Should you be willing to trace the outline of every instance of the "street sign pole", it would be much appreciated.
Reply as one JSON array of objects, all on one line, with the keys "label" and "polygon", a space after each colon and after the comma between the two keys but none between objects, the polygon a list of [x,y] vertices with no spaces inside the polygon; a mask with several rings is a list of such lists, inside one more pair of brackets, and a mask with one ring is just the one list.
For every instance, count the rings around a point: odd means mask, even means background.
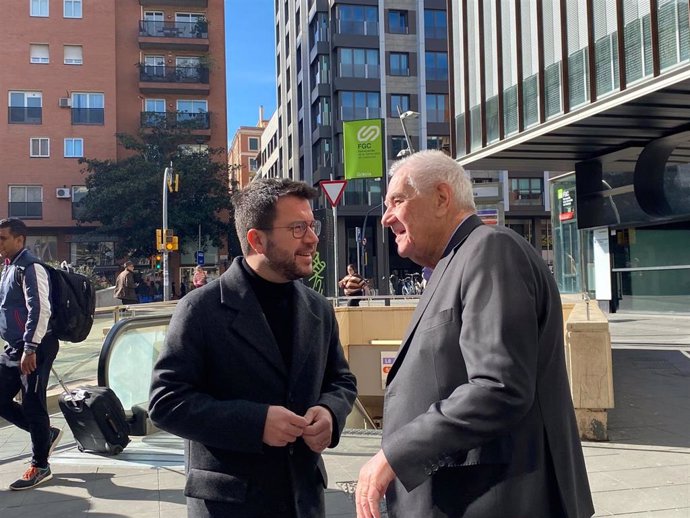
[{"label": "street sign pole", "polygon": [[[168,222],[168,181],[172,174],[172,162],[170,162],[170,167],[166,167],[164,172],[163,187],[163,228],[162,230],[163,236],[167,236]],[[170,289],[169,266],[169,252],[167,247],[163,247],[163,300],[166,301],[170,300]]]},{"label": "street sign pole", "polygon": [[337,206],[344,192],[347,182],[346,180],[333,180],[331,174],[331,180],[325,181],[321,181],[321,186],[326,196],[332,207],[333,212],[334,238],[334,297],[338,297],[338,281],[339,277],[338,258],[338,235]]}]

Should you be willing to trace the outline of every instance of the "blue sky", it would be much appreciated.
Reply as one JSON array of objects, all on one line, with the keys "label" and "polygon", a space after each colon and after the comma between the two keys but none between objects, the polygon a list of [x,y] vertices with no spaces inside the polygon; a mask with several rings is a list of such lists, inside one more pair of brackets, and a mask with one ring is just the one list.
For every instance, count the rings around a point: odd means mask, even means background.
[{"label": "blue sky", "polygon": [[225,0],[227,109],[228,115],[228,140],[231,141],[237,128],[241,126],[254,126],[258,120],[259,106],[264,105],[265,119],[269,119],[276,107],[275,46],[273,0]]}]

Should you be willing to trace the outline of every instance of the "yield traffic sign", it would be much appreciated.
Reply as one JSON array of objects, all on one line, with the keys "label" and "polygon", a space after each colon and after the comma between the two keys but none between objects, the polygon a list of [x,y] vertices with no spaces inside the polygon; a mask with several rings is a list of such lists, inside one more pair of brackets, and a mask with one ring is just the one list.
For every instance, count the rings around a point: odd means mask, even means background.
[{"label": "yield traffic sign", "polygon": [[348,180],[322,180],[320,184],[326,195],[332,207],[336,207],[338,204],[344,192]]}]

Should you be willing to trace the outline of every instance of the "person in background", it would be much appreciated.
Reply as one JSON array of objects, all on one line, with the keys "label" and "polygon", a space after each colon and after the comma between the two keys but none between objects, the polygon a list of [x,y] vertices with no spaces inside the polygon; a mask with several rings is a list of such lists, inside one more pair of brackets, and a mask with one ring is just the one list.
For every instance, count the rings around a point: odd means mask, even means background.
[{"label": "person in background", "polygon": [[157,427],[186,439],[186,495],[189,518],[323,518],[326,475],[321,452],[337,445],[356,396],[356,383],[343,354],[334,309],[327,299],[298,280],[311,275],[321,223],[315,219],[309,203],[319,192],[301,181],[263,178],[255,180],[233,197],[236,230],[242,245],[243,257],[237,257],[220,278],[187,294],[176,306],[161,352],[154,366],[149,406],[151,419]]},{"label": "person in background", "polygon": [[[358,297],[364,295],[364,287],[366,286],[366,282],[358,273],[352,263],[347,266],[347,275],[339,281],[339,287],[343,289],[345,295],[349,297]],[[349,300],[347,305],[352,307],[355,306],[359,306],[360,299],[355,298]]]},{"label": "person in background", "polygon": [[434,270],[409,325],[409,331],[388,374],[384,405],[382,448],[360,471],[356,492],[357,518],[379,517],[379,503],[385,493],[390,518],[590,518],[594,512],[571,396],[564,354],[562,309],[558,288],[544,261],[527,241],[509,228],[484,225],[475,213],[472,185],[462,166],[440,151],[421,151],[393,164],[382,223],[393,231],[399,255]]},{"label": "person in background", "polygon": [[[0,416],[31,435],[32,454],[29,467],[20,479],[10,485],[10,490],[27,490],[51,479],[52,475],[48,460],[62,435],[62,429],[51,426],[47,408],[47,387],[51,368],[59,349],[58,339],[51,335],[49,325],[51,314],[50,282],[47,270],[26,247],[27,226],[19,218],[0,219],[0,258],[4,263],[0,280],[0,337],[5,343],[3,351],[0,355]],[[14,401],[15,396],[21,391],[21,403]]]},{"label": "person in background", "polygon": [[117,277],[115,286],[114,295],[115,298],[120,299],[123,305],[131,305],[139,303],[136,291],[137,285],[134,276],[134,264],[128,259],[123,265],[124,269]]},{"label": "person in background", "polygon": [[194,268],[194,273],[192,281],[194,288],[198,288],[207,284],[207,275],[205,271],[202,266],[198,265]]}]

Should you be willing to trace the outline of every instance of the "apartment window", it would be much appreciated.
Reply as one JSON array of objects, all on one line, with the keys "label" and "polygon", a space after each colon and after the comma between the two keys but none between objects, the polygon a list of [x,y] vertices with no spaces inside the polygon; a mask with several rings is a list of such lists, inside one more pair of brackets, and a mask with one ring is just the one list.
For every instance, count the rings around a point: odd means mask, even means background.
[{"label": "apartment window", "polygon": [[450,151],[450,138],[447,136],[427,136],[427,149],[436,150],[441,150],[447,153]]},{"label": "apartment window", "polygon": [[340,91],[341,113],[341,120],[352,120],[374,118],[380,117],[380,92]]},{"label": "apartment window", "polygon": [[64,4],[63,11],[65,18],[82,18],[82,0],[64,0]]},{"label": "apartment window", "polygon": [[248,140],[248,144],[249,150],[254,151],[258,151],[259,147],[259,140],[258,138],[250,137]]},{"label": "apartment window", "polygon": [[425,9],[424,13],[425,19],[425,38],[436,39],[445,39],[447,36],[447,18],[446,11],[438,10]]},{"label": "apartment window", "polygon": [[84,156],[83,149],[83,138],[64,138],[64,158],[80,158]]},{"label": "apartment window", "polygon": [[510,178],[510,205],[522,205],[537,206],[542,205],[543,201],[542,197],[543,193],[543,178]]},{"label": "apartment window", "polygon": [[339,73],[340,77],[377,78],[380,76],[379,69],[379,53],[377,49],[342,48],[338,50]]},{"label": "apartment window", "polygon": [[443,94],[426,94],[427,114],[427,121],[431,123],[445,123],[449,122],[447,95]]},{"label": "apartment window", "polygon": [[83,49],[81,45],[64,45],[64,64],[73,65],[83,65]]},{"label": "apartment window", "polygon": [[208,144],[182,144],[177,147],[181,154],[188,155],[201,153],[202,154],[208,154]]},{"label": "apartment window", "polygon": [[50,142],[49,138],[30,138],[30,157],[37,157],[46,158],[50,156]]},{"label": "apartment window", "polygon": [[390,33],[401,34],[407,34],[409,30],[408,17],[408,12],[400,10],[390,10],[388,13],[388,28]]},{"label": "apartment window", "polygon": [[9,91],[8,122],[18,124],[42,124],[42,92]]},{"label": "apartment window", "polygon": [[448,77],[448,56],[446,52],[426,52],[425,58],[426,76],[426,80],[443,81],[447,81]]},{"label": "apartment window", "polygon": [[409,63],[409,53],[404,53],[390,52],[389,57],[390,75],[395,76],[410,76]]},{"label": "apartment window", "polygon": [[407,94],[391,94],[391,101],[390,105],[389,116],[395,116],[400,113],[403,113],[410,110],[410,96]]},{"label": "apartment window", "polygon": [[174,35],[178,37],[182,37],[191,38],[191,37],[200,38],[208,36],[208,27],[204,13],[186,13],[180,12],[175,14],[175,27],[176,31]]},{"label": "apartment window", "polygon": [[208,129],[210,125],[208,110],[208,104],[206,100],[177,100],[177,122],[186,123],[185,125],[193,129]]},{"label": "apartment window", "polygon": [[100,93],[73,93],[71,98],[72,104],[72,125],[80,124],[104,125],[104,94]]},{"label": "apartment window", "polygon": [[396,158],[400,152],[408,147],[406,140],[404,136],[391,136],[391,158]]},{"label": "apartment window", "polygon": [[336,4],[336,20],[338,32],[342,34],[369,35],[378,35],[378,8],[374,6],[362,6],[356,5]]},{"label": "apartment window", "polygon": [[248,167],[250,172],[254,172],[258,170],[258,166],[257,161],[255,158],[249,158],[248,163]]},{"label": "apartment window", "polygon": [[46,64],[50,62],[49,53],[49,45],[45,44],[30,44],[30,62],[37,64]]},{"label": "apartment window", "polygon": [[30,0],[30,16],[35,17],[49,17],[49,0]]},{"label": "apartment window", "polygon": [[83,199],[88,194],[88,189],[84,186],[72,186],[72,219],[77,220],[82,216],[84,212],[84,208]]},{"label": "apartment window", "polygon": [[15,186],[9,185],[9,199],[8,216],[29,219],[40,219],[42,216],[42,186]]}]

